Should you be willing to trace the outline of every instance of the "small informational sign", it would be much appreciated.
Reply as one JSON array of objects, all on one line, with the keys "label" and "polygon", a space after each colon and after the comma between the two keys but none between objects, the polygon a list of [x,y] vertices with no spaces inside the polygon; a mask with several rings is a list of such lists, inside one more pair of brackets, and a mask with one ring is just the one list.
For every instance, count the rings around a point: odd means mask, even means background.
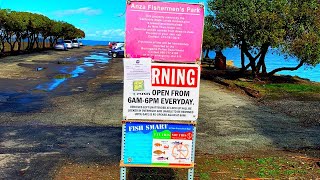
[{"label": "small informational sign", "polygon": [[167,62],[187,62],[191,63],[201,59],[202,38],[204,19],[204,9],[202,4],[194,4],[171,2],[151,2],[153,1],[135,2],[133,1],[127,4],[126,11],[126,53],[128,57],[134,58],[149,57],[156,61]]},{"label": "small informational sign", "polygon": [[191,165],[193,133],[193,125],[187,124],[154,123],[134,122],[126,122],[126,129],[125,138],[126,142],[124,148],[124,165],[150,165],[163,167],[178,166],[182,166],[182,167]]},{"label": "small informational sign", "polygon": [[151,63],[151,59],[141,58],[132,58],[130,59],[124,59],[124,88],[123,111],[124,119],[131,120],[129,119],[156,120],[182,120],[193,121],[197,120],[198,116],[199,91],[200,79],[200,66],[196,64],[181,64],[159,63]]}]

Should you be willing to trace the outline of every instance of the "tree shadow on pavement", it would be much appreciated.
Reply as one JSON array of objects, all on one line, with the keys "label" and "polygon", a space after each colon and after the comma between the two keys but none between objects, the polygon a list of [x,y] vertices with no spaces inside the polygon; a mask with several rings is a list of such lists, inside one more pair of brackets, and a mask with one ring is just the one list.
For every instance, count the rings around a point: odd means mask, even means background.
[{"label": "tree shadow on pavement", "polygon": [[170,180],[175,179],[175,173],[173,169],[169,168],[129,168],[128,175],[128,180]]},{"label": "tree shadow on pavement", "polygon": [[34,126],[29,125],[25,126],[18,126],[0,126],[0,170],[1,178],[8,179],[48,179],[51,175],[53,170],[61,163],[68,161],[79,163],[119,163],[120,159],[121,139],[121,127],[101,127],[79,126],[44,126],[40,125]]}]

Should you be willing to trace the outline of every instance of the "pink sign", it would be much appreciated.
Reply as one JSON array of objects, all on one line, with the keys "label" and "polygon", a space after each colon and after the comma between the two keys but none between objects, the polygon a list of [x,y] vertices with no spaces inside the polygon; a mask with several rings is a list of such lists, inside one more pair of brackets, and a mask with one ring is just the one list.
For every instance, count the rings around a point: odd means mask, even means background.
[{"label": "pink sign", "polygon": [[180,62],[193,63],[200,59],[201,53],[203,31],[204,15],[204,9],[202,4],[194,4],[166,2],[152,2],[148,1],[144,2],[133,2],[127,4],[126,13],[126,55],[131,58],[149,57],[156,61],[167,62]]}]

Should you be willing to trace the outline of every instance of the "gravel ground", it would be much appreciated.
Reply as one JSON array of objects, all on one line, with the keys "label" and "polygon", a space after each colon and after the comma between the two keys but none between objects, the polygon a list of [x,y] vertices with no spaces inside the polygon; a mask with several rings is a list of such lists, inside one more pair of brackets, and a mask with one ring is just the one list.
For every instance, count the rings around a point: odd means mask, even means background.
[{"label": "gravel ground", "polygon": [[320,123],[320,101],[301,101],[293,100],[281,99],[283,100],[271,101],[267,101],[262,103],[264,104],[279,112],[283,112],[288,115],[294,117],[298,118],[304,125],[305,126],[312,126],[319,125]]},{"label": "gravel ground", "polygon": [[199,118],[198,129],[198,137],[197,146],[200,151],[216,154],[223,153],[231,153],[246,152],[251,150],[272,149],[288,149],[313,148],[319,148],[320,144],[320,136],[319,134],[320,126],[316,125],[305,127],[299,118],[292,117],[280,111],[276,111],[264,105],[258,104],[253,100],[228,91],[207,80],[201,81]]}]

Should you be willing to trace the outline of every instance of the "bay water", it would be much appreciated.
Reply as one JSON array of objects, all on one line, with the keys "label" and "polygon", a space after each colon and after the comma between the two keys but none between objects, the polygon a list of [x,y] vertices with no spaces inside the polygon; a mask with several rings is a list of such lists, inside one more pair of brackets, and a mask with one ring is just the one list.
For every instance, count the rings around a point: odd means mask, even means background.
[{"label": "bay water", "polygon": [[[299,63],[297,59],[292,57],[287,57],[283,54],[279,54],[276,50],[270,49],[266,55],[265,60],[267,69],[267,73],[277,68],[284,67],[296,67]],[[320,82],[320,65],[319,63],[316,67],[311,66],[307,66],[305,65],[294,71],[281,71],[276,74],[284,75],[297,76],[299,77],[308,79],[312,81],[319,82]],[[228,48],[222,51],[227,60],[233,60],[235,66],[240,68],[241,66],[241,52],[239,48]],[[210,59],[215,57],[215,52],[210,50],[209,55]],[[245,65],[249,63],[249,61],[246,57]]]},{"label": "bay water", "polygon": [[[299,62],[296,58],[290,57],[285,57],[285,55],[281,54],[279,54],[276,50],[270,49],[269,50],[265,59],[266,60],[267,72],[269,72],[273,70],[274,69],[282,67],[293,67],[297,66]],[[320,82],[320,65],[319,63],[316,67],[311,66],[307,66],[305,65],[294,71],[281,71],[276,74],[284,75],[299,76],[299,77],[308,79],[312,81],[319,82]],[[226,56],[227,60],[233,60],[235,66],[240,68],[241,66],[241,57],[240,55],[241,53],[239,48],[233,47],[235,48],[228,48],[224,50],[223,51],[224,56]],[[86,45],[90,46],[101,45],[108,45],[109,41],[86,40],[82,40],[83,44]],[[215,52],[210,50],[209,57],[213,59],[215,56]],[[250,62],[247,58],[245,64],[247,64]]]}]

